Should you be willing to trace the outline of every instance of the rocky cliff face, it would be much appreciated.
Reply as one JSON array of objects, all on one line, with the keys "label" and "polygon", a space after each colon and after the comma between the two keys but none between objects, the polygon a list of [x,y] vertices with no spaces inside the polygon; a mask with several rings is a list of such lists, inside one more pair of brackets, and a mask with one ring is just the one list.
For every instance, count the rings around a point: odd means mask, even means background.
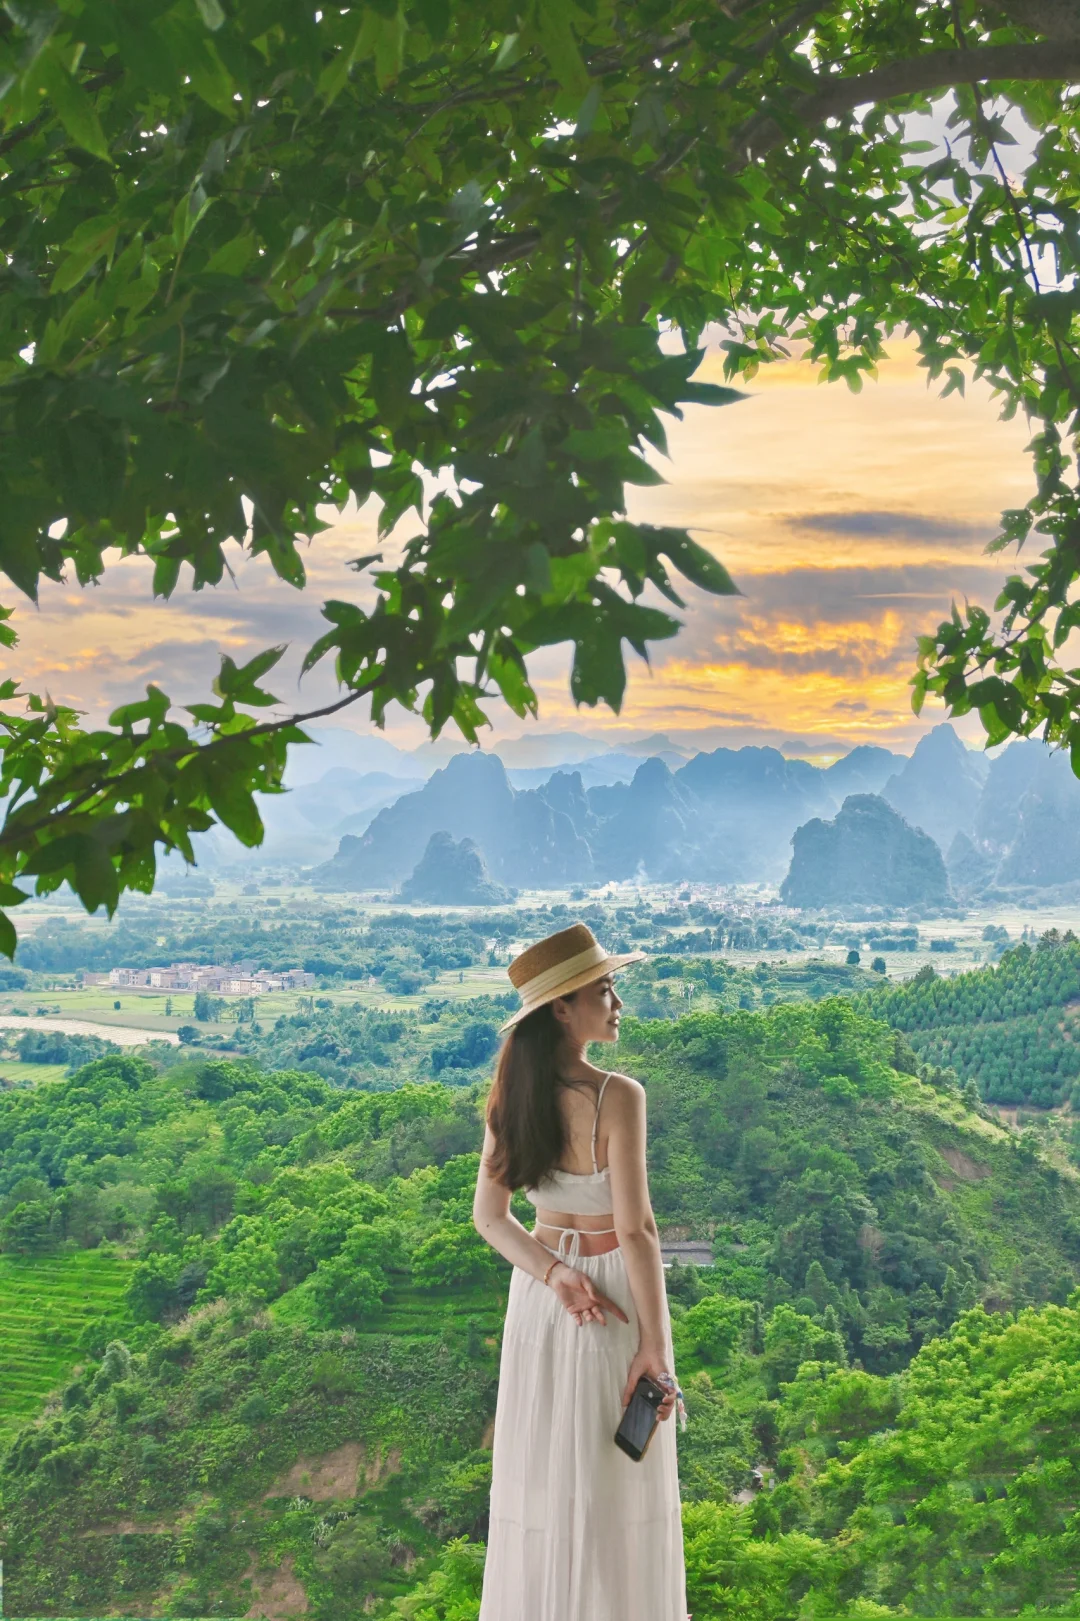
[{"label": "rocky cliff face", "polygon": [[996,865],[995,860],[967,834],[959,831],[954,837],[946,854],[946,866],[951,889],[956,897],[964,901],[975,900],[992,880]]},{"label": "rocky cliff face", "polygon": [[1002,885],[1026,885],[1048,887],[1080,878],[1080,782],[1073,773],[1066,753],[1046,754],[1034,782],[1020,798],[1016,811],[1014,837],[997,871],[996,882]]},{"label": "rocky cliff face", "polygon": [[795,831],[791,866],[780,892],[786,904],[811,908],[857,905],[906,906],[939,904],[949,898],[948,880],[940,849],[926,833],[909,825],[880,795],[854,795],[847,798],[833,821],[814,819]]},{"label": "rocky cliff face", "polygon": [[457,843],[445,830],[432,834],[424,853],[410,877],[401,885],[401,899],[416,904],[462,906],[502,904],[510,899],[510,891],[491,880],[481,853],[474,842],[466,837]]},{"label": "rocky cliff face", "polygon": [[[498,756],[479,752],[458,755],[424,785],[377,814],[361,836],[343,838],[336,856],[313,874],[316,884],[333,889],[386,889],[401,885],[422,857],[432,834],[444,832],[454,841],[470,838],[481,852],[496,884],[539,887],[628,878],[725,882],[780,878],[787,868],[793,831],[813,816],[834,814],[843,798],[832,786],[830,773],[766,747],[702,753],[674,772],[658,755],[644,759],[630,781],[585,789],[578,771],[558,772],[537,789],[514,789]],[[856,782],[880,778],[895,758],[883,750],[867,749],[848,767],[848,778]]]},{"label": "rocky cliff face", "polygon": [[[484,856],[497,883],[555,885],[589,880],[593,871],[591,851],[566,810],[549,801],[545,789],[519,791],[512,789],[500,758],[477,751],[456,756],[418,791],[405,795],[377,816],[362,837],[344,837],[334,858],[313,873],[313,882],[322,887],[348,890],[394,888],[414,870],[434,833],[445,832],[453,839],[471,838]],[[579,779],[576,797],[585,802]]]},{"label": "rocky cliff face", "polygon": [[632,780],[608,800],[609,814],[598,826],[594,844],[596,865],[606,878],[622,879],[645,873],[652,879],[678,878],[695,867],[700,837],[701,807],[682,786],[663,761],[654,757],[644,761]]},{"label": "rocky cliff face", "polygon": [[840,802],[849,795],[855,793],[880,794],[886,782],[906,765],[906,757],[875,745],[859,745],[826,769],[825,780],[829,789],[836,794]]},{"label": "rocky cliff face", "polygon": [[992,760],[974,824],[973,842],[986,870],[982,886],[1050,888],[1080,879],[1080,785],[1066,753],[1052,751],[1036,740],[1018,740]]},{"label": "rocky cliff face", "polygon": [[723,748],[696,757],[676,774],[675,781],[696,799],[701,808],[699,823],[699,875],[717,882],[780,878],[786,869],[792,833],[811,816],[835,813],[843,796],[833,794],[826,781],[827,774],[804,761],[786,759],[777,749],[748,747],[737,750]]},{"label": "rocky cliff face", "polygon": [[927,832],[942,850],[948,849],[957,831],[972,834],[989,767],[985,756],[967,749],[951,725],[946,723],[936,727],[922,739],[902,769],[889,779],[881,791],[882,797],[910,824]]}]

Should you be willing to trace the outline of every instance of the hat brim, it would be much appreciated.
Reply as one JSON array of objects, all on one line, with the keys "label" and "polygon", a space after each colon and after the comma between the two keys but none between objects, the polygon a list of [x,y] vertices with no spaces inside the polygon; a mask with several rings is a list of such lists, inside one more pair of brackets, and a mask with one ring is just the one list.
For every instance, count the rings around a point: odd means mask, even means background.
[{"label": "hat brim", "polygon": [[529,1003],[517,1011],[498,1031],[501,1036],[541,1007],[549,1004],[560,997],[565,996],[627,966],[645,959],[647,953],[639,951],[620,955],[611,955],[570,978],[536,1000]]}]

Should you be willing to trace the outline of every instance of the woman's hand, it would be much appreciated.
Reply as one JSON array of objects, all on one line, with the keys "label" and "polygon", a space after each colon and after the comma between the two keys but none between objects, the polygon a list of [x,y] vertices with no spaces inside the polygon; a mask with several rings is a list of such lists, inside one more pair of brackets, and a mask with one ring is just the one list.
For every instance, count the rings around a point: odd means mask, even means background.
[{"label": "woman's hand", "polygon": [[587,1274],[572,1268],[564,1262],[559,1262],[551,1271],[549,1284],[578,1326],[590,1322],[605,1324],[604,1311],[610,1311],[624,1323],[628,1322],[627,1316],[617,1304],[597,1290],[592,1280]]},{"label": "woman's hand", "polygon": [[663,1402],[656,1410],[658,1418],[663,1421],[670,1417],[676,1405],[676,1383],[668,1365],[668,1358],[664,1351],[641,1347],[631,1363],[622,1395],[623,1406],[629,1405],[639,1379],[643,1376],[647,1376],[668,1392]]}]

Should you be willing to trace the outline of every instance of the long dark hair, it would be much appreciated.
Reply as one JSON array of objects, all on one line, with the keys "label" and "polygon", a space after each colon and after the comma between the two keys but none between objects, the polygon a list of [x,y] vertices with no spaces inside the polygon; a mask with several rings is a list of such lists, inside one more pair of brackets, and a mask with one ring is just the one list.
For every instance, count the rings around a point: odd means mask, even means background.
[{"label": "long dark hair", "polygon": [[[561,1074],[560,1060],[563,1034],[550,1003],[525,1017],[512,1029],[502,1047],[485,1114],[496,1144],[488,1165],[495,1180],[506,1188],[534,1187],[561,1163],[567,1144],[567,1130],[556,1101],[559,1085],[578,1085]],[[561,998],[570,1002],[574,993]]]}]

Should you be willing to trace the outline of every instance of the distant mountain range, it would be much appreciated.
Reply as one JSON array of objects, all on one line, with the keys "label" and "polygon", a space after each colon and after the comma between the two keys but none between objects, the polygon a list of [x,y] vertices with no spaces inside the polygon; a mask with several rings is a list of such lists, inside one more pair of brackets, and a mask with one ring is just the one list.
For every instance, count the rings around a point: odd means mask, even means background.
[{"label": "distant mountain range", "polygon": [[[435,832],[474,841],[494,883],[519,889],[637,878],[658,881],[781,882],[790,867],[793,835],[810,821],[833,819],[850,795],[878,795],[912,827],[930,835],[944,855],[953,894],[961,901],[1080,881],[1080,786],[1066,758],[1033,741],[1018,741],[991,757],[967,749],[949,724],[941,724],[924,736],[909,758],[872,745],[859,746],[826,768],[768,747],[718,748],[683,757],[683,746],[660,734],[605,749],[583,733],[537,734],[491,750],[459,752],[434,771],[428,745],[410,754],[382,738],[328,727],[313,734],[319,747],[292,751],[287,778],[289,793],[259,798],[267,836],[255,859],[262,864],[307,870],[320,887],[349,890],[395,890],[411,875]],[[199,866],[205,873],[249,862],[226,831],[215,829],[196,838]]]},{"label": "distant mountain range", "polygon": [[[1010,745],[991,763],[971,831],[971,844],[987,870],[983,888],[1026,887],[1046,888],[1080,880],[1080,782],[1074,774],[1067,754],[1048,750],[1042,743],[1023,739]],[[946,854],[951,868],[963,853],[963,846]]]},{"label": "distant mountain range", "polygon": [[515,787],[500,757],[485,753],[458,754],[421,787],[376,813],[364,834],[343,837],[335,857],[312,873],[314,883],[332,890],[395,889],[413,870],[436,831],[477,844],[495,881],[522,889],[631,878],[733,882],[780,878],[787,869],[792,833],[813,814],[833,814],[850,791],[878,791],[903,758],[868,745],[825,770],[767,748],[720,749],[694,757],[675,770],[659,755],[642,760],[630,779],[587,786],[580,769],[557,771],[533,788]]},{"label": "distant mountain range", "polygon": [[929,834],[943,851],[947,851],[958,832],[971,833],[991,767],[986,755],[967,750],[951,725],[946,723],[938,726],[921,739],[912,755],[884,785],[882,796],[909,824]]},{"label": "distant mountain range", "polygon": [[879,797],[854,796],[846,801],[834,822],[813,821],[796,830],[792,864],[781,890],[782,898],[798,906],[841,906],[858,902],[891,906],[936,904],[943,900],[946,870],[951,898],[965,902],[1006,899],[1018,891],[1053,890],[1080,882],[1080,784],[1066,755],[1029,740],[1018,740],[992,759],[966,750],[950,725],[943,724],[922,739],[909,760],[885,782]]}]

